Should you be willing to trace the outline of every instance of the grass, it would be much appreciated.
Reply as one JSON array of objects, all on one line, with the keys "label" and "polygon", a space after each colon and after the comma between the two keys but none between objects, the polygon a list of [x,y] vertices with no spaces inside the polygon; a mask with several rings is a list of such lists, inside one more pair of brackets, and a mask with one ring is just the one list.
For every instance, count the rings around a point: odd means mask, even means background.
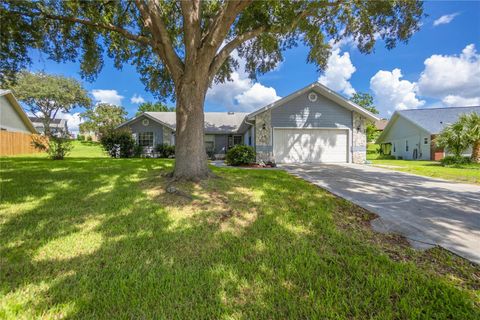
[{"label": "grass", "polygon": [[379,159],[379,155],[375,151],[379,145],[369,144],[367,148],[367,159],[372,162],[373,165],[377,165],[389,168],[389,169],[411,173],[419,175],[467,183],[480,184],[480,164],[469,164],[445,167],[440,164],[440,162],[434,161],[399,160],[389,160]]},{"label": "grass", "polygon": [[[227,319],[285,319],[289,318],[382,319],[478,319],[480,315],[480,268],[439,248],[423,252],[414,251],[399,237],[374,233],[367,224],[373,215],[314,186],[280,171],[212,168],[218,177],[197,184],[185,183],[175,185],[193,198],[165,193],[166,178],[164,174],[172,169],[172,160],[88,158],[75,156],[60,162],[38,157],[1,158],[0,247],[0,319],[32,318],[90,318]],[[90,156],[100,151],[89,150]],[[76,145],[85,148],[98,146]]]}]

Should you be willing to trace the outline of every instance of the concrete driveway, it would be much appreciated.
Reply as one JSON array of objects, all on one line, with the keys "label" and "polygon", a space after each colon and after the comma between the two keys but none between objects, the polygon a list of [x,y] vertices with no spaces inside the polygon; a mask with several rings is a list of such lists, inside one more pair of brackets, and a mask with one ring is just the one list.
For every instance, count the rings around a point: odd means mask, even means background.
[{"label": "concrete driveway", "polygon": [[406,237],[413,246],[419,248],[427,248],[434,245],[438,245],[480,265],[480,186],[458,183],[414,175],[365,165],[344,164],[340,165],[326,164],[281,165],[281,167],[293,174],[317,185],[366,209],[379,215],[379,218],[372,221],[372,225],[377,231],[398,233]]}]

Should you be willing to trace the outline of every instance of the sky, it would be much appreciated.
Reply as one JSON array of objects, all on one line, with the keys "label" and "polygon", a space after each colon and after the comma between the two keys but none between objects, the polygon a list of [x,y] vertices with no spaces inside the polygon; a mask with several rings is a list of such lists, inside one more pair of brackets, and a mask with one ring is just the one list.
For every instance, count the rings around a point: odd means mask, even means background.
[{"label": "sky", "polygon": [[[250,80],[241,68],[232,74],[233,81],[212,86],[206,94],[205,111],[226,111],[249,112],[257,109],[308,85],[313,82],[318,81],[348,98],[356,92],[364,92],[372,94],[376,106],[382,117],[389,118],[395,110],[422,108],[480,105],[480,0],[478,1],[427,1],[424,5],[426,16],[419,31],[414,34],[407,44],[399,43],[394,49],[386,50],[383,41],[379,40],[373,53],[366,55],[360,53],[353,42],[348,40],[333,44],[333,49],[326,70],[319,72],[315,66],[306,62],[308,47],[299,46],[284,52],[284,60],[272,71],[258,77],[257,81]],[[45,55],[32,52],[33,62],[30,70],[64,75],[78,79],[90,93],[95,102],[105,102],[121,105],[127,110],[130,116],[134,115],[140,103],[155,100],[151,94],[146,92],[135,69],[127,65],[121,70],[115,69],[111,60],[106,57],[105,65],[95,82],[88,82],[79,77],[79,63],[56,63],[47,59]],[[64,114],[72,131],[78,130],[78,124],[81,120],[78,115],[81,110],[73,110],[72,114]]]}]

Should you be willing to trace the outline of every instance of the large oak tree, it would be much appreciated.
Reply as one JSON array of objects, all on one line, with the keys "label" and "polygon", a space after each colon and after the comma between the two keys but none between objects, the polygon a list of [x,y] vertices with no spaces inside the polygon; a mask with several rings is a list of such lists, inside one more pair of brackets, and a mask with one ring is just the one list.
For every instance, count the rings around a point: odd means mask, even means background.
[{"label": "large oak tree", "polygon": [[219,0],[203,1],[132,0],[128,1],[67,1],[41,0],[35,1],[1,0],[0,17],[2,22],[0,68],[4,78],[31,62],[28,55],[30,48],[38,48],[55,61],[79,60],[82,76],[92,80],[100,71],[104,62],[104,52],[113,59],[118,69],[125,63],[135,65],[142,80],[148,89],[159,97],[173,97],[176,102],[176,161],[174,173],[175,178],[200,179],[209,174],[203,140],[204,102],[207,89],[212,83],[225,81],[240,64],[229,55],[236,49],[240,58],[246,60],[245,67],[251,78],[271,70],[282,58],[282,51],[300,44],[310,48],[306,61],[324,69],[330,51],[329,41],[352,37],[362,53],[372,52],[376,39],[383,38],[388,48],[393,48],[398,41],[407,41],[418,28],[423,11],[421,1],[363,1],[359,0],[287,1],[223,1]]}]

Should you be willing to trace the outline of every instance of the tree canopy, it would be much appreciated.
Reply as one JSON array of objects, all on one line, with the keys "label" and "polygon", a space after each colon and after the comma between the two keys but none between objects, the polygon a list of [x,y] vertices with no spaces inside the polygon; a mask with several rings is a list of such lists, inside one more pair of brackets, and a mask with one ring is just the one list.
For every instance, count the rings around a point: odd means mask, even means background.
[{"label": "tree canopy", "polygon": [[0,4],[0,17],[2,24],[0,43],[0,73],[3,78],[10,77],[30,63],[29,50],[36,47],[55,61],[79,60],[82,77],[93,80],[103,67],[105,56],[112,58],[116,67],[121,68],[124,63],[134,65],[147,89],[160,99],[170,98],[176,101],[176,157],[174,177],[179,178],[203,178],[209,174],[204,147],[203,105],[207,89],[213,82],[224,82],[240,64],[230,55],[235,49],[244,62],[245,68],[252,79],[271,70],[283,59],[283,50],[304,44],[309,50],[306,61],[321,69],[325,67],[331,49],[330,42],[351,38],[362,53],[372,52],[377,39],[383,39],[387,48],[393,48],[398,41],[406,42],[419,27],[423,9],[421,1],[413,0],[379,1],[347,0],[326,0],[310,1],[286,0],[282,1],[270,0],[261,1],[245,0],[178,1],[156,0],[107,1],[3,0]]},{"label": "tree canopy", "polygon": [[82,119],[86,120],[80,124],[80,130],[82,133],[91,132],[95,132],[96,134],[100,134],[109,130],[111,130],[125,121],[126,121],[127,112],[123,107],[110,104],[106,103],[102,103],[97,105],[93,108],[87,110],[81,114]]},{"label": "tree canopy", "polygon": [[17,76],[16,82],[8,88],[13,90],[16,97],[28,107],[28,112],[43,120],[45,135],[50,135],[50,124],[52,120],[56,118],[59,112],[68,112],[74,108],[87,108],[91,106],[91,101],[87,92],[77,80],[59,75],[52,75],[41,72],[37,73],[22,71]]},{"label": "tree canopy", "polygon": [[141,104],[140,104],[136,113],[136,117],[137,116],[145,112],[168,112],[175,111],[175,107],[169,107],[165,104],[161,102],[145,102]]}]

